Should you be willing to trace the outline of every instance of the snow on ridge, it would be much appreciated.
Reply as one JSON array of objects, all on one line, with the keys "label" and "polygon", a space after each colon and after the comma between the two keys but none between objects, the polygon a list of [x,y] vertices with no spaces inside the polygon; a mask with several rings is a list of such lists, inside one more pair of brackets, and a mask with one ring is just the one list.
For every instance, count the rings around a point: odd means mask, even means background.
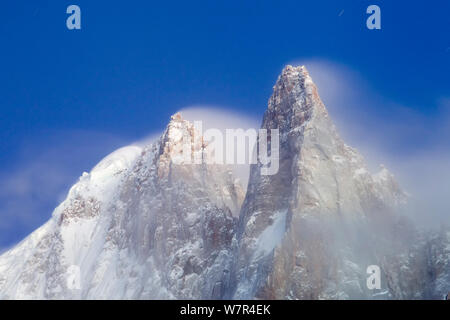
[{"label": "snow on ridge", "polygon": [[141,147],[134,145],[130,145],[118,149],[114,151],[100,161],[91,171],[91,175],[94,180],[96,176],[100,177],[112,171],[122,170],[130,167],[142,151]]},{"label": "snow on ridge", "polygon": [[279,211],[275,212],[272,216],[272,224],[267,227],[259,236],[256,241],[256,247],[254,255],[254,258],[258,258],[264,256],[268,254],[274,250],[282,240],[285,233],[286,223],[287,210],[283,211]]},{"label": "snow on ridge", "polygon": [[[282,134],[282,151],[290,163],[282,168],[281,175],[254,180],[241,216],[244,223],[239,225],[230,212],[240,209],[235,181],[223,167],[197,167],[171,166],[183,150],[182,138],[195,133],[192,124],[175,114],[158,142],[142,148],[134,145],[118,149],[103,159],[88,173],[84,173],[70,191],[65,201],[56,208],[52,219],[17,246],[0,256],[0,299],[17,298],[56,299],[67,298],[100,299],[220,299],[226,297],[251,298],[333,298],[366,297],[359,284],[359,271],[350,248],[337,248],[343,259],[336,258],[327,251],[334,243],[326,228],[309,223],[308,218],[333,213],[337,218],[346,212],[359,212],[363,218],[373,204],[392,204],[403,193],[387,169],[373,176],[368,172],[360,155],[341,141],[318,95],[305,67],[286,66],[276,83],[264,123],[268,128],[279,127]],[[76,293],[65,284],[70,266],[80,267],[82,290]],[[203,152],[201,139],[191,147],[191,152]],[[416,291],[413,283],[405,292]],[[448,242],[440,250],[447,254]],[[392,271],[392,276],[397,278],[397,271]]]}]

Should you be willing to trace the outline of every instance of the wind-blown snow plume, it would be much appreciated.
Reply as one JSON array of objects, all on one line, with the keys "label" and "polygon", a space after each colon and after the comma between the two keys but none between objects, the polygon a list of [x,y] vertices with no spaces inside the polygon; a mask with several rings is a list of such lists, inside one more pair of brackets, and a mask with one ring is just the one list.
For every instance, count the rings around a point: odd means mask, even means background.
[{"label": "wind-blown snow plume", "polygon": [[[278,129],[280,134],[279,171],[273,175],[263,175],[261,169],[262,163],[252,164],[246,193],[227,165],[210,164],[205,139],[193,139],[199,135],[193,124],[177,114],[172,117],[166,129],[156,141],[128,146],[110,154],[89,172],[84,173],[70,190],[66,198],[54,211],[51,219],[16,246],[0,256],[0,299],[72,299],[209,299],[234,298],[303,299],[384,299],[441,298],[450,285],[450,233],[446,229],[430,234],[417,232],[410,220],[398,213],[408,198],[387,168],[371,173],[362,156],[344,142],[338,133],[312,79],[305,67],[286,66],[277,80],[262,123],[262,129]],[[383,272],[382,289],[373,291],[366,287],[366,267],[377,264]],[[179,162],[186,156],[203,159],[200,164]],[[269,135],[269,145],[275,143]]]}]

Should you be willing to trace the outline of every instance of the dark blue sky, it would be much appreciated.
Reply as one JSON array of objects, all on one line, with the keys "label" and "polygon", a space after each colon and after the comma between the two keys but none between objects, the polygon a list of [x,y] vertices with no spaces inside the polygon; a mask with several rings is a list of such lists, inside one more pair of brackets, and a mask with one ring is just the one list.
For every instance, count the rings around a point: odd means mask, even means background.
[{"label": "dark blue sky", "polygon": [[[276,77],[286,63],[311,59],[322,59],[345,65],[356,71],[384,98],[405,106],[431,119],[440,116],[440,99],[450,98],[450,1],[259,1],[82,1],[17,1],[2,2],[0,11],[0,184],[0,248],[18,241],[48,218],[64,192],[83,170],[87,171],[108,152],[125,143],[162,129],[171,114],[189,105],[217,105],[262,117]],[[79,4],[82,14],[82,29],[73,31],[66,29],[66,7],[71,4]],[[381,30],[367,30],[365,22],[368,16],[365,12],[370,3],[381,7]],[[29,184],[51,184],[50,190],[44,192]],[[65,172],[48,181],[51,168]],[[395,113],[387,103],[382,113]],[[35,168],[37,159],[48,166]],[[26,169],[31,172],[27,177],[21,175]]]}]

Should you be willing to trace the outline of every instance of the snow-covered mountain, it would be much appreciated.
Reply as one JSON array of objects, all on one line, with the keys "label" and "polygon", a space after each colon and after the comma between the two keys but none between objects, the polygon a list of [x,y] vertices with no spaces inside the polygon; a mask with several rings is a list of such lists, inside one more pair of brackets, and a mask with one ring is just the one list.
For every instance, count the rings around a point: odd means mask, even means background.
[{"label": "snow-covered mountain", "polygon": [[[210,299],[233,298],[304,299],[379,298],[440,298],[450,290],[450,232],[445,230],[431,235],[418,232],[408,220],[398,213],[407,198],[391,174],[383,167],[379,173],[371,174],[358,152],[345,144],[339,136],[311,78],[305,68],[286,66],[278,79],[262,124],[263,129],[280,129],[279,172],[274,175],[261,175],[261,164],[252,165],[247,192],[240,184],[228,166],[211,163],[206,143],[190,122],[183,120],[179,114],[173,116],[160,139],[144,147],[131,146],[120,149],[105,158],[89,173],[84,173],[70,191],[65,201],[57,207],[49,221],[12,249],[0,256],[0,299]],[[382,271],[382,289],[373,291],[366,287],[368,265],[379,265]],[[186,153],[193,159],[201,159],[201,164],[186,163]],[[74,276],[78,279],[75,287],[71,281]]]},{"label": "snow-covered mountain", "polygon": [[[233,298],[292,299],[392,298],[422,298],[442,294],[427,286],[432,280],[426,275],[429,271],[426,261],[409,260],[413,256],[424,257],[423,248],[417,248],[411,245],[418,236],[414,228],[397,213],[408,198],[385,167],[375,174],[371,174],[365,164],[363,157],[354,149],[345,144],[339,136],[331,119],[306,68],[287,66],[277,80],[262,125],[265,129],[280,128],[280,161],[278,174],[271,176],[260,175],[261,164],[252,166],[247,193],[241,212],[237,232],[238,245],[235,251],[233,278],[235,282],[230,293]],[[378,265],[383,271],[384,290],[368,290],[366,283],[366,268],[371,265]],[[448,261],[450,257],[448,252],[441,257]],[[423,278],[413,279],[419,273],[423,273]],[[411,281],[403,281],[403,277],[412,277]],[[402,254],[407,256],[400,260]]]}]

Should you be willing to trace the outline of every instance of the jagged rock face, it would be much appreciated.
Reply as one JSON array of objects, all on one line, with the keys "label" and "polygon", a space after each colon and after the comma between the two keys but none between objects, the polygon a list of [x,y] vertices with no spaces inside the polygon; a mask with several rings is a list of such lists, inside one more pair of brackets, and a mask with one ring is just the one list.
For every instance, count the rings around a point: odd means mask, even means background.
[{"label": "jagged rock face", "polygon": [[[407,199],[392,175],[384,168],[375,175],[368,171],[361,155],[341,140],[305,67],[286,66],[277,81],[264,117],[262,129],[279,129],[279,171],[274,175],[262,175],[262,164],[252,165],[246,196],[228,166],[209,164],[212,156],[201,136],[190,123],[175,114],[159,140],[145,147],[131,146],[120,149],[104,159],[89,173],[85,173],[71,189],[65,201],[56,208],[51,219],[14,248],[0,256],[0,299],[72,299],[218,299],[222,298],[311,299],[442,299],[450,289],[450,233],[444,229],[439,234],[418,232],[407,219],[401,217],[395,210]],[[382,268],[382,290],[368,290],[366,268],[375,264]],[[79,271],[79,289],[69,285],[74,265]]]},{"label": "jagged rock face", "polygon": [[[353,239],[350,235],[352,230],[363,230],[364,223],[376,223],[380,227],[395,223],[392,209],[405,200],[405,196],[389,172],[384,167],[379,174],[373,175],[369,173],[361,156],[341,140],[319,96],[316,88],[305,68],[287,66],[278,79],[265,114],[262,127],[268,130],[278,128],[280,133],[280,169],[276,175],[261,176],[261,164],[252,166],[247,194],[242,209],[237,236],[239,243],[236,273],[236,298],[272,298],[279,299],[294,298],[303,299],[363,297],[367,294],[360,284],[365,277],[365,269],[357,266],[376,264],[375,251],[357,255],[358,261],[354,257],[357,249],[353,240],[361,241],[361,237]],[[354,224],[362,225],[355,229]]]},{"label": "jagged rock face", "polygon": [[[229,256],[228,250],[233,236],[235,222],[232,216],[232,210],[239,208],[242,195],[232,176],[231,171],[219,166],[200,164],[174,164],[172,159],[182,153],[183,146],[182,137],[191,136],[194,129],[187,121],[174,117],[160,143],[152,146],[152,150],[144,150],[142,157],[137,162],[119,197],[124,204],[122,211],[117,214],[117,222],[126,235],[131,236],[122,245],[127,248],[133,248],[141,264],[151,257],[151,262],[146,269],[152,273],[156,270],[160,270],[161,286],[167,288],[173,298],[213,298],[221,294],[221,286],[222,276],[227,277]],[[192,139],[192,154],[203,152],[204,148],[201,140]],[[145,288],[140,298],[150,298],[159,291],[153,285],[149,285],[148,293]],[[138,219],[134,218],[136,212],[142,212]]]},{"label": "jagged rock face", "polygon": [[[130,147],[117,151],[105,159],[89,174],[85,173],[71,190],[67,198],[55,211],[51,220],[12,250],[0,257],[0,298],[87,298],[91,299],[118,298],[147,299],[163,298],[208,299],[222,296],[222,284],[229,276],[229,249],[234,232],[235,221],[231,212],[239,209],[243,196],[242,190],[226,167],[202,164],[175,164],[173,160],[183,151],[183,138],[190,138],[192,157],[195,153],[204,153],[203,139],[193,139],[194,126],[175,115],[159,141],[144,148]],[[73,290],[66,285],[72,265],[80,268],[80,290]],[[204,160],[209,155],[203,154]]]}]

